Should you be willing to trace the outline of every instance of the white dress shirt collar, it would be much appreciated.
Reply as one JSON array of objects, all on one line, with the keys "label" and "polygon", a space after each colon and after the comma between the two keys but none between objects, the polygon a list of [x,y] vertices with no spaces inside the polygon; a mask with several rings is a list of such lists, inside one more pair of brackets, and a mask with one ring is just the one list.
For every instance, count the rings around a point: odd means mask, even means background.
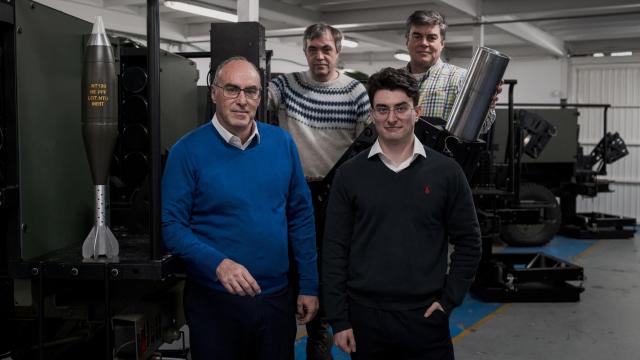
[{"label": "white dress shirt collar", "polygon": [[251,144],[254,138],[255,138],[258,143],[260,142],[260,136],[255,119],[253,122],[253,129],[252,133],[248,139],[243,145],[240,138],[230,132],[222,126],[217,118],[217,114],[214,115],[211,121],[214,127],[227,143],[239,149],[244,150]]},{"label": "white dress shirt collar", "polygon": [[373,156],[378,155],[385,166],[386,166],[391,170],[397,173],[405,169],[419,156],[426,158],[426,153],[424,148],[422,144],[414,134],[413,152],[411,156],[400,164],[396,165],[391,160],[383,151],[380,145],[378,140],[376,140],[369,153],[368,158],[370,158]]}]

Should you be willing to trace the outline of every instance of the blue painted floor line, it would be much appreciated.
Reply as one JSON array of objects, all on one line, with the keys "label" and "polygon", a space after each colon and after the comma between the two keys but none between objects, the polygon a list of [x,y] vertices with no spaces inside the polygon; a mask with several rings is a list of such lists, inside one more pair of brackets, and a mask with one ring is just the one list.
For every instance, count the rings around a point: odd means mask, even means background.
[{"label": "blue painted floor line", "polygon": [[521,247],[517,248],[513,247],[506,247],[500,252],[511,253],[529,253],[542,252],[548,255],[554,256],[561,259],[568,260],[578,255],[596,243],[599,240],[574,239],[558,235],[554,237],[554,239],[546,245],[542,247]]},{"label": "blue painted floor line", "polygon": [[[450,329],[452,338],[454,338],[483,319],[491,315],[503,305],[503,303],[487,303],[483,302],[471,295],[467,295],[462,305],[454,310],[450,317]],[[542,247],[530,247],[520,248],[506,247],[499,252],[516,253],[530,253],[541,252],[565,260],[570,260],[583,252],[596,243],[599,240],[592,240],[574,239],[561,236],[556,236],[551,242]],[[303,337],[295,342],[295,360],[302,360],[306,359],[305,351],[306,341],[306,337]],[[332,351],[335,360],[347,360],[351,358],[345,353],[333,346]]]},{"label": "blue painted floor line", "polygon": [[454,338],[470,327],[495,311],[504,304],[500,303],[491,303],[483,302],[472,295],[467,295],[462,305],[455,309],[454,310],[449,319],[451,337]]}]

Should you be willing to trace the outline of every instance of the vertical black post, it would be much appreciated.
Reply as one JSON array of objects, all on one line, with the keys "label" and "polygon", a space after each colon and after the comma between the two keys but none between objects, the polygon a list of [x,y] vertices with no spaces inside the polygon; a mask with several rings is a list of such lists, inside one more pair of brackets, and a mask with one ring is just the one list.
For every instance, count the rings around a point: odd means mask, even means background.
[{"label": "vertical black post", "polygon": [[38,351],[40,360],[44,360],[44,323],[45,319],[44,302],[44,276],[43,271],[44,267],[42,262],[40,262],[37,268],[32,269],[32,274],[38,276],[38,311]]},{"label": "vertical black post", "polygon": [[110,295],[110,271],[109,267],[106,262],[104,265],[104,315],[105,341],[105,360],[112,360],[113,358],[111,342],[111,318]]},{"label": "vertical black post", "polygon": [[[508,117],[509,121],[508,136],[508,144],[509,148],[507,152],[508,158],[508,173],[510,177],[508,191],[513,193],[515,189],[514,183],[515,171],[514,167],[515,153],[515,128],[514,105],[513,96],[515,84],[518,83],[514,80],[508,82],[509,86],[508,99]],[[518,198],[515,199],[517,202]]]},{"label": "vertical black post", "polygon": [[515,121],[515,141],[516,151],[514,171],[514,201],[516,205],[520,204],[520,197],[519,199],[521,181],[522,165],[522,158],[523,136],[523,130],[520,124],[520,120],[519,116],[516,116]]},{"label": "vertical black post", "polygon": [[602,160],[603,162],[601,170],[599,172],[600,175],[605,175],[606,173],[607,160],[608,150],[608,138],[607,134],[608,128],[608,118],[607,120],[608,109],[610,105],[604,105],[603,124],[603,158]]},{"label": "vertical black post", "polygon": [[[4,239],[6,247],[6,258],[0,260],[0,264],[8,268],[8,262],[21,260],[20,211],[20,203],[18,194],[19,176],[18,145],[18,120],[16,112],[17,101],[16,58],[16,34],[14,1],[0,5],[0,14],[3,18],[3,25],[0,29],[0,41],[2,45],[2,51],[0,55],[0,103],[0,125],[2,145],[0,149],[0,187],[4,190],[2,196],[5,209],[0,219],[0,231],[5,234]],[[0,245],[0,251],[4,249]]]},{"label": "vertical black post", "polygon": [[147,40],[148,62],[149,84],[148,90],[149,110],[150,144],[150,189],[151,193],[150,204],[150,217],[151,221],[150,232],[150,255],[152,260],[156,260],[160,258],[161,241],[160,220],[161,209],[160,188],[161,173],[160,140],[160,67],[159,28],[159,0],[147,0]]}]

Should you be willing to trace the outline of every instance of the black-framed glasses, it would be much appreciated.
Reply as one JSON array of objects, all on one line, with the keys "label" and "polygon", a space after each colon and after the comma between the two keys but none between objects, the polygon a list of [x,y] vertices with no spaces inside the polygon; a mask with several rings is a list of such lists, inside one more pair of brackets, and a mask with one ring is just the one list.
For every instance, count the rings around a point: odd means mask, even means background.
[{"label": "black-framed glasses", "polygon": [[252,87],[242,88],[232,85],[220,86],[216,84],[212,84],[221,89],[222,89],[224,97],[233,99],[237,98],[240,94],[240,92],[244,92],[246,98],[253,100],[259,99],[261,95],[261,89],[257,87]]},{"label": "black-framed glasses", "polygon": [[376,106],[371,109],[371,112],[374,118],[380,120],[384,120],[388,118],[391,112],[395,113],[396,118],[405,119],[409,117],[411,113],[412,108],[408,103],[404,103],[395,106],[391,108],[387,106],[382,105]]}]

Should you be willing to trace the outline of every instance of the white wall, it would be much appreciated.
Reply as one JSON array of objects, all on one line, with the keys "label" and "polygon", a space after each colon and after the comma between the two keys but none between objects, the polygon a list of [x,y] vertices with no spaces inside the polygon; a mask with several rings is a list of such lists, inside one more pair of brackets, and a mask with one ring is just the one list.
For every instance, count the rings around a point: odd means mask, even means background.
[{"label": "white wall", "polygon": [[[561,98],[567,98],[567,72],[566,74],[567,59],[561,59],[543,58],[541,59],[513,59],[510,63],[504,77],[506,79],[514,79],[518,81],[514,89],[514,102],[519,103],[527,102],[544,103],[559,103]],[[500,97],[500,102],[507,102],[507,92],[505,91]]]},{"label": "white wall", "polygon": [[266,42],[266,50],[273,50],[273,53],[271,61],[271,73],[287,73],[300,71],[304,71],[308,69],[307,61],[302,48],[295,44],[282,42],[277,39],[269,38]]},{"label": "white wall", "polygon": [[[588,58],[574,59],[571,63],[570,72],[572,100],[581,103],[600,103],[612,105],[608,112],[608,131],[612,133],[618,132],[626,144],[630,154],[607,167],[607,176],[601,178],[614,181],[611,187],[615,192],[600,194],[594,198],[579,198],[577,203],[579,211],[589,212],[593,211],[625,216],[640,219],[640,56],[625,58]],[[603,117],[602,110],[590,109],[582,109],[580,120],[580,142],[584,144],[586,153],[591,151],[603,135]]]},{"label": "white wall", "polygon": [[[559,103],[561,98],[567,98],[568,81],[567,68],[568,60],[563,58],[558,59],[550,57],[541,57],[539,58],[512,58],[507,68],[504,79],[514,79],[518,81],[514,89],[514,102],[519,103]],[[450,61],[452,64],[467,68],[471,59],[465,59],[457,58]],[[508,99],[508,87],[504,85],[503,92],[499,98],[499,102],[506,103]]]},{"label": "white wall", "polygon": [[192,58],[191,60],[195,62],[199,73],[199,77],[198,79],[197,86],[206,86],[207,84],[207,74],[209,70],[210,62],[210,58]]},{"label": "white wall", "polygon": [[385,67],[389,67],[398,68],[406,66],[407,64],[406,62],[389,60],[385,62],[380,61],[366,62],[345,62],[340,64],[345,68],[354,69],[360,71],[369,75],[371,75]]}]

